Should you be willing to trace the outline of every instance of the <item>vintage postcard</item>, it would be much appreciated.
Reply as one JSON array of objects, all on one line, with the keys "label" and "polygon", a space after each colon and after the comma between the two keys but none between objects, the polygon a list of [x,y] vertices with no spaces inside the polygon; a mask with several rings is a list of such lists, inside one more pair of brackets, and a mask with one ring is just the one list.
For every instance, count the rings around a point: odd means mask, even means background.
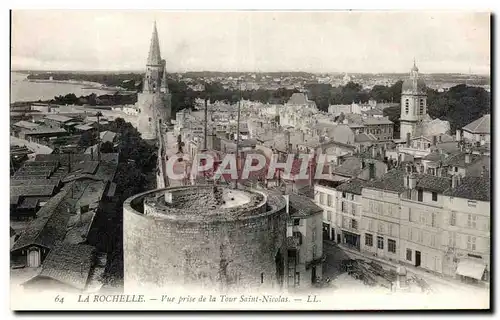
[{"label": "vintage postcard", "polygon": [[491,237],[491,146],[490,12],[461,11],[228,11],[12,10],[11,15],[10,130],[10,272],[11,310],[391,310],[490,309]]}]

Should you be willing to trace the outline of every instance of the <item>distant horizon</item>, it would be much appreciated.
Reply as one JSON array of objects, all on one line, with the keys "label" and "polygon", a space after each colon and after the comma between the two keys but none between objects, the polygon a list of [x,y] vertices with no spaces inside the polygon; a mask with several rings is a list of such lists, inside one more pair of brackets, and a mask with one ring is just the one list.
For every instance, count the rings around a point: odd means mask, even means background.
[{"label": "distant horizon", "polygon": [[[206,70],[191,70],[187,71],[167,71],[167,73],[172,74],[199,73],[252,73],[256,74],[277,73],[304,73],[314,75],[341,75],[345,74],[350,75],[354,75],[358,74],[363,75],[400,75],[409,74],[409,72],[340,72],[336,71],[330,72],[320,72],[298,71],[228,71]],[[137,74],[145,73],[145,70],[96,70],[86,69],[78,70],[74,69],[62,70],[36,69],[11,69],[10,72],[36,72],[59,73],[114,73],[139,73]],[[436,72],[430,73],[418,72],[422,75],[471,75],[476,76],[491,77],[491,74],[454,72]]]}]

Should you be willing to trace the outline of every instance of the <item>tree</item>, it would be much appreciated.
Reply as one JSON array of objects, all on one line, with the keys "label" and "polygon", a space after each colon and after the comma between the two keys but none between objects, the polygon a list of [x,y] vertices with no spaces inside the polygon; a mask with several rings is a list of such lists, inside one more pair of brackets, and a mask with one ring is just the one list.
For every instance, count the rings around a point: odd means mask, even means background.
[{"label": "tree", "polygon": [[90,130],[82,133],[79,140],[78,145],[81,147],[87,148],[96,144],[97,142],[97,140],[95,134],[92,130]]},{"label": "tree", "polygon": [[102,144],[100,149],[101,153],[113,153],[114,151],[114,146],[112,142],[107,141]]}]

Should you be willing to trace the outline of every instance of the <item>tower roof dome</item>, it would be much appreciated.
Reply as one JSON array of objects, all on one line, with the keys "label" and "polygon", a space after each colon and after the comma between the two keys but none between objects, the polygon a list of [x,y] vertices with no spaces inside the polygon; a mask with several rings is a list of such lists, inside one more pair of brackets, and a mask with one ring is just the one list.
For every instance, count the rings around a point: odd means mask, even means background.
[{"label": "tower roof dome", "polygon": [[425,81],[421,78],[420,78],[418,73],[419,71],[418,67],[417,67],[414,59],[414,64],[410,72],[410,77],[405,80],[404,81],[402,85],[402,93],[411,94],[425,94],[426,92],[426,86]]}]

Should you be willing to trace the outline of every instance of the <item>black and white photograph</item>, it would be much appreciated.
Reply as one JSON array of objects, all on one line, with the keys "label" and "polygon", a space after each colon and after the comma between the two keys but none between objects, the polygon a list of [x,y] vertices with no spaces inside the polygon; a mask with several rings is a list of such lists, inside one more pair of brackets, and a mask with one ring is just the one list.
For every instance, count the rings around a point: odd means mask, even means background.
[{"label": "black and white photograph", "polygon": [[39,10],[10,10],[10,268],[10,307],[12,311],[173,310],[328,310],[332,311],[409,310],[491,310],[492,251],[491,94],[491,11],[381,10],[182,10]]}]

